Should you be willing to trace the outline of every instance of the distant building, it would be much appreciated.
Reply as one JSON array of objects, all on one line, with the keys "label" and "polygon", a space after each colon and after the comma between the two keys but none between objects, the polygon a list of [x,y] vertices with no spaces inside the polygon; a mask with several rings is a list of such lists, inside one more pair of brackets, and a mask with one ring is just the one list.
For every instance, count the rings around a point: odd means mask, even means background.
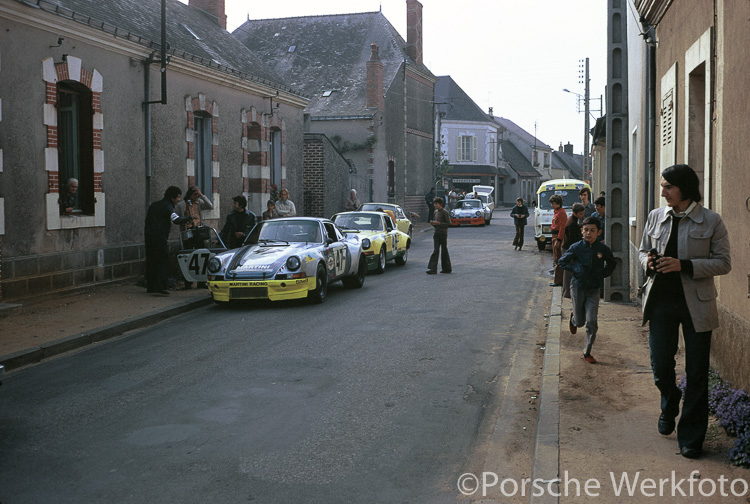
[{"label": "distant building", "polygon": [[[232,33],[295,89],[311,97],[304,113],[310,116],[307,129],[310,133],[325,134],[353,168],[353,175],[365,178],[367,186],[358,193],[363,201],[389,201],[414,206],[415,211],[422,211],[424,195],[433,184],[434,154],[433,103],[435,78],[423,63],[422,46],[422,6],[417,0],[407,0],[407,41],[403,39],[381,12],[299,17],[248,21]],[[354,185],[360,179],[352,178]]]}]

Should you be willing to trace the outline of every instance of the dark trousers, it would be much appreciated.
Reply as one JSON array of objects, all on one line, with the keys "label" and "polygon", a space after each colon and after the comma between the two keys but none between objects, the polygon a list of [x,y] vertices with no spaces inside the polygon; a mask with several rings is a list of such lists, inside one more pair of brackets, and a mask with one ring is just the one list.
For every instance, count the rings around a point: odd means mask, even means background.
[{"label": "dark trousers", "polygon": [[168,244],[167,239],[155,237],[149,237],[148,234],[145,238],[145,250],[146,258],[145,273],[147,288],[147,292],[151,293],[163,291],[167,289],[168,256]]},{"label": "dark trousers", "polygon": [[678,349],[679,327],[681,324],[685,347],[685,367],[687,378],[685,394],[682,411],[677,428],[678,446],[701,449],[704,441],[708,423],[708,378],[711,336],[712,331],[696,332],[693,325],[687,305],[683,296],[678,298],[656,299],[651,307],[649,339],[651,355],[651,363],[655,383],[661,394],[661,409],[664,414],[674,418],[678,413],[681,393],[675,382],[675,356]]},{"label": "dark trousers", "polygon": [[440,256],[442,272],[448,272],[452,271],[452,267],[447,247],[447,234],[435,233],[433,236],[434,250],[429,260],[428,267],[428,271],[437,271],[438,257]]},{"label": "dark trousers", "polygon": [[558,266],[558,260],[562,255],[562,240],[558,239],[553,239],[552,244],[553,259],[554,269],[554,283],[562,285],[563,281],[563,269]]},{"label": "dark trousers", "polygon": [[427,203],[428,209],[426,222],[430,222],[434,217],[434,205],[430,203]]},{"label": "dark trousers", "polygon": [[516,224],[515,227],[516,233],[513,242],[513,246],[517,246],[520,248],[524,245],[524,237],[525,225]]}]

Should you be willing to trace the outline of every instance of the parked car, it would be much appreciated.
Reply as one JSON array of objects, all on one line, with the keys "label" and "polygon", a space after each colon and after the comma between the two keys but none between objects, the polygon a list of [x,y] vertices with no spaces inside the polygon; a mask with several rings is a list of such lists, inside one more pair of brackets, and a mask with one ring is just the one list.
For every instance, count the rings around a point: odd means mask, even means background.
[{"label": "parked car", "polygon": [[362,288],[367,271],[367,261],[363,250],[370,247],[369,239],[360,237],[358,233],[345,233],[334,223],[328,219],[304,217],[265,220],[254,227],[242,247],[210,256],[207,266],[209,291],[214,301],[219,303],[242,299],[260,299],[281,300],[306,298],[316,303],[322,303],[326,299],[328,285],[339,280],[346,286],[352,288]]},{"label": "parked car", "polygon": [[556,194],[561,196],[563,201],[563,205],[569,218],[572,212],[572,205],[579,201],[579,191],[584,187],[591,189],[588,183],[584,181],[575,179],[554,179],[542,183],[537,191],[537,204],[534,211],[535,237],[539,251],[545,250],[547,243],[551,244],[551,225],[554,212],[549,201],[550,197]]},{"label": "parked car", "polygon": [[490,218],[490,213],[487,207],[483,204],[480,199],[468,199],[460,200],[456,203],[456,207],[450,211],[451,222],[453,226],[465,225],[468,224],[473,226],[476,225],[484,226]]},{"label": "parked car", "polygon": [[370,246],[364,249],[364,253],[367,259],[368,271],[384,272],[387,261],[393,260],[398,265],[406,264],[408,257],[408,251],[411,245],[411,240],[409,236],[397,229],[395,224],[389,215],[379,212],[346,212],[335,215],[332,220],[345,232],[356,232],[369,239]]},{"label": "parked car", "polygon": [[388,203],[366,203],[361,206],[360,211],[377,211],[378,207],[384,210],[391,210],[394,214],[397,228],[402,232],[410,236],[411,238],[413,231],[413,226],[411,221],[407,216],[404,211],[399,205]]},{"label": "parked car", "polygon": [[492,214],[495,207],[495,203],[492,194],[494,190],[494,187],[485,185],[474,185],[472,189],[476,192],[482,202],[489,211],[489,218],[487,218],[485,224],[490,225]]}]

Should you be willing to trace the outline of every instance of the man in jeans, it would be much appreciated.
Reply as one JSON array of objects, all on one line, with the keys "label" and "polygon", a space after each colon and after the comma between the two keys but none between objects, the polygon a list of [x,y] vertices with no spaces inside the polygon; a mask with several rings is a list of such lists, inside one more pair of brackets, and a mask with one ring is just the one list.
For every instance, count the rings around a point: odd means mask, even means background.
[{"label": "man in jeans", "polygon": [[451,224],[450,213],[444,208],[445,200],[441,197],[436,197],[433,202],[435,209],[433,219],[429,222],[434,228],[434,234],[433,238],[434,244],[434,250],[429,260],[427,274],[436,274],[439,255],[441,260],[441,273],[452,273],[452,267],[447,247],[447,231]]}]

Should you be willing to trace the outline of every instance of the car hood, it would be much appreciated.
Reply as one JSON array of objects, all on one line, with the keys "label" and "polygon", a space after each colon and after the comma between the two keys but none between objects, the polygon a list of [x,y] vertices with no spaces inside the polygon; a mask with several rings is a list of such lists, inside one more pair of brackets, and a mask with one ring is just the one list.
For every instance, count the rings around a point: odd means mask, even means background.
[{"label": "car hood", "polygon": [[303,256],[309,250],[322,245],[317,243],[300,243],[280,244],[277,243],[273,244],[263,244],[253,245],[245,249],[240,249],[236,252],[234,257],[230,266],[231,270],[238,274],[247,273],[272,273],[276,271],[283,265],[287,258],[293,255]]}]

